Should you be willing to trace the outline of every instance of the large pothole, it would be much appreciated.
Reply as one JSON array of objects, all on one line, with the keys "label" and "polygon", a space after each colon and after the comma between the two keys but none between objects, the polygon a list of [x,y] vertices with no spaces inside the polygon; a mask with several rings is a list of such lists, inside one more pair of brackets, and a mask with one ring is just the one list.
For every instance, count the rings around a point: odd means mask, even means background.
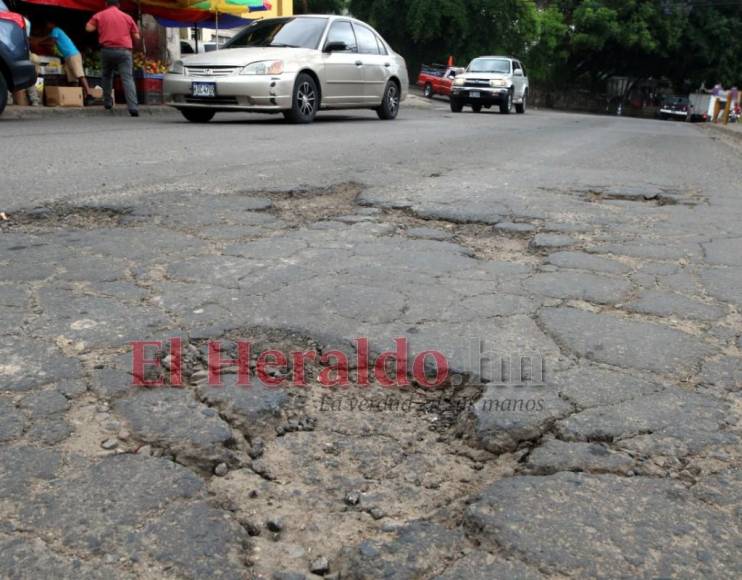
[{"label": "large pothole", "polygon": [[[199,418],[198,404],[217,413],[204,415],[204,426],[223,419],[235,433],[235,439],[223,442],[228,456],[209,479],[209,488],[215,503],[231,511],[252,536],[249,558],[255,577],[269,577],[277,571],[294,571],[306,574],[318,558],[328,558],[331,570],[336,569],[344,547],[369,539],[382,541],[402,525],[412,520],[429,519],[453,528],[459,524],[467,498],[490,483],[515,473],[521,453],[496,456],[471,446],[455,433],[457,419],[479,395],[478,389],[447,387],[432,391],[414,387],[384,388],[371,374],[368,385],[360,384],[357,370],[350,369],[348,385],[328,387],[317,378],[330,367],[305,358],[305,386],[266,386],[258,381],[259,353],[271,350],[286,353],[288,363],[284,369],[268,371],[271,378],[296,378],[296,366],[290,353],[325,352],[314,340],[271,329],[248,329],[217,338],[221,359],[239,359],[241,339],[250,342],[250,386],[238,385],[239,365],[229,364],[222,368],[222,386],[209,386],[207,337],[183,344],[185,390],[191,393],[193,403],[182,406],[190,418]],[[146,441],[129,420],[131,453],[141,449],[142,442],[203,474],[203,465],[220,459],[198,460],[199,445],[204,449],[203,430],[194,424],[194,446],[180,439],[175,447],[170,426],[150,413],[151,419],[137,423],[146,427]],[[166,369],[173,364],[165,350],[156,355]],[[159,445],[152,426],[164,431]],[[155,394],[146,388],[141,395],[151,399]],[[126,410],[130,418],[137,408],[130,405]],[[128,398],[136,400],[138,392]]]},{"label": "large pothole", "polygon": [[280,192],[262,192],[256,195],[264,196],[272,200],[273,205],[270,211],[290,227],[300,226],[322,220],[327,220],[347,215],[352,214],[356,208],[354,204],[356,197],[362,192],[362,186],[354,182],[338,184],[324,188],[299,189]]},{"label": "large pothole", "polygon": [[53,204],[18,211],[7,215],[7,219],[0,221],[0,231],[22,231],[30,233],[45,231],[52,229],[93,229],[107,227],[120,227],[124,225],[125,218],[131,213],[131,209],[93,206],[77,206],[61,202]]}]

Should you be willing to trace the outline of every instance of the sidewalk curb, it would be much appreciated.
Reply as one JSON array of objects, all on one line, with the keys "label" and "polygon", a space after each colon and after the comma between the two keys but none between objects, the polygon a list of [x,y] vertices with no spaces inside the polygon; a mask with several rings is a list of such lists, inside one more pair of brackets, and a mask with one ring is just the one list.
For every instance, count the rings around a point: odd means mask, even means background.
[{"label": "sidewalk curb", "polygon": [[429,110],[434,108],[435,101],[422,97],[410,92],[407,97],[407,98],[402,104],[403,107]]},{"label": "sidewalk curb", "polygon": [[717,124],[708,123],[704,125],[705,131],[713,132],[719,135],[723,135],[736,140],[742,143],[742,130],[738,129],[734,129]]},{"label": "sidewalk curb", "polygon": [[[97,106],[77,108],[53,107],[30,107],[8,106],[0,116],[0,120],[17,120],[53,118],[57,119],[68,118],[94,118],[129,117],[129,113],[125,106],[118,106],[108,112],[101,106]],[[177,110],[167,106],[139,106],[140,117],[160,117],[177,115]]]},{"label": "sidewalk curb", "polygon": [[[111,111],[107,111],[100,106],[81,108],[47,107],[25,107],[9,106],[0,116],[0,122],[10,120],[22,120],[61,119],[129,117],[128,110],[122,106],[116,107]],[[140,117],[167,117],[180,115],[175,109],[167,106],[139,106]],[[407,98],[402,104],[402,108],[409,108],[427,110],[433,110],[435,103],[418,97]]]}]

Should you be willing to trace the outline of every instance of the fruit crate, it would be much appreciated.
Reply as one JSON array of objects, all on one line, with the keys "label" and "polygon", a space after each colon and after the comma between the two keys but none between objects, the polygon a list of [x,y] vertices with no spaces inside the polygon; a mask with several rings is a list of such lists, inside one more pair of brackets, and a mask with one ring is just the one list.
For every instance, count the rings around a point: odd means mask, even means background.
[{"label": "fruit crate", "polygon": [[163,84],[164,74],[143,73],[139,73],[135,78],[139,103],[146,105],[159,105],[163,103]]},{"label": "fruit crate", "polygon": [[[144,105],[158,105],[163,104],[163,84],[164,74],[159,74],[143,73],[137,70],[134,77],[137,93],[138,103]],[[117,103],[125,103],[125,96],[120,78],[116,76],[114,82],[115,97]]]}]

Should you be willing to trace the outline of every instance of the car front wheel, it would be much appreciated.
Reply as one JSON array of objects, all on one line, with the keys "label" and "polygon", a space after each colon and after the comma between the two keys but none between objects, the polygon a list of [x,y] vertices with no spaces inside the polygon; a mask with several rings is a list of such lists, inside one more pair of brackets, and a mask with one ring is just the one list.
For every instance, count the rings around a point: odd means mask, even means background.
[{"label": "car front wheel", "polygon": [[309,74],[302,73],[297,76],[293,93],[292,108],[284,113],[285,118],[293,123],[300,124],[312,123],[317,113],[319,105],[319,92],[315,81]]},{"label": "car front wheel", "polygon": [[393,81],[389,81],[384,92],[384,97],[381,106],[376,109],[379,118],[383,120],[392,120],[396,118],[399,112],[400,100],[400,93],[398,85]]},{"label": "car front wheel", "polygon": [[516,111],[516,113],[521,114],[525,114],[527,109],[527,92],[524,92],[521,103],[515,105]]},{"label": "car front wheel", "polygon": [[513,105],[513,94],[512,90],[510,90],[504,103],[500,105],[500,112],[503,114],[507,114],[511,113]]},{"label": "car front wheel", "polygon": [[454,98],[450,98],[450,105],[451,111],[455,113],[459,113],[462,112],[463,108],[463,104],[458,100]]},{"label": "car front wheel", "polygon": [[184,118],[191,122],[198,123],[206,123],[212,120],[216,112],[208,109],[181,109],[180,111]]},{"label": "car front wheel", "polygon": [[427,83],[424,87],[423,92],[423,96],[429,99],[433,99],[433,89],[431,84]]}]

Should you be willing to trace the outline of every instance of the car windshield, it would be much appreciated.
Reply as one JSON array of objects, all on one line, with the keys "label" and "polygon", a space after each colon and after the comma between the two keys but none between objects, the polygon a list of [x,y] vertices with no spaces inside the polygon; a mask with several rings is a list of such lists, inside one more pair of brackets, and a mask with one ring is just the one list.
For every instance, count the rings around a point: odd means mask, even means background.
[{"label": "car windshield", "polygon": [[510,74],[510,61],[506,59],[494,58],[477,58],[472,61],[469,66],[468,72],[477,73],[495,73]]},{"label": "car windshield", "polygon": [[247,27],[240,32],[224,46],[225,49],[234,48],[259,47],[284,47],[316,49],[318,45],[327,22],[326,18],[288,18],[284,19],[272,19],[256,22]]},{"label": "car windshield", "polygon": [[664,101],[666,105],[685,105],[689,102],[687,98],[683,97],[666,97]]}]

